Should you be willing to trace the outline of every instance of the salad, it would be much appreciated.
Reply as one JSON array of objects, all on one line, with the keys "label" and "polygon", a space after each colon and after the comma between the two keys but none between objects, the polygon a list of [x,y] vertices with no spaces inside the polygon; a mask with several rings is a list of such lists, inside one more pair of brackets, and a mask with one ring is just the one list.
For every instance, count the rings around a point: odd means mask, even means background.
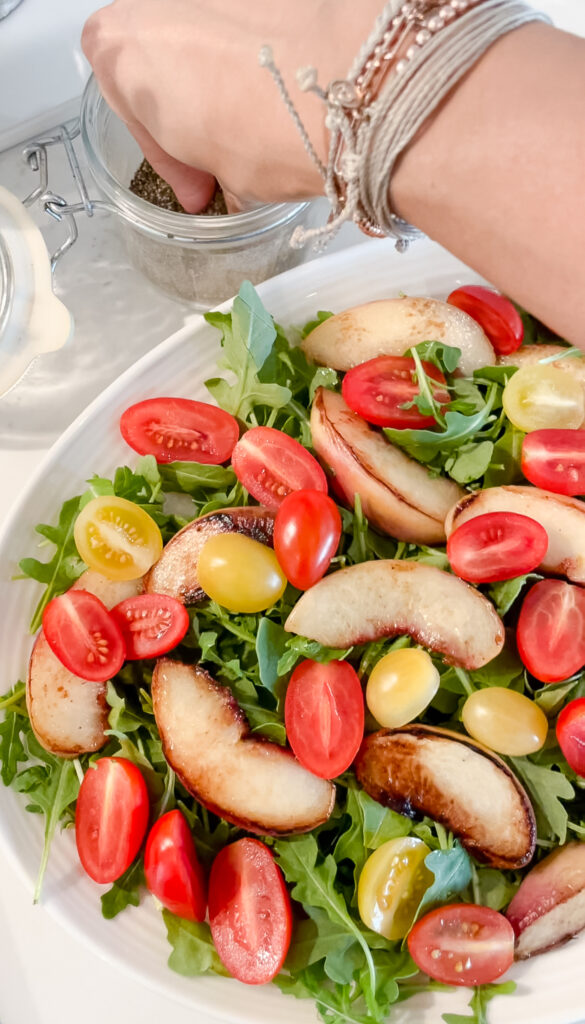
[{"label": "salad", "polygon": [[473,286],[455,290],[447,303],[404,297],[319,316],[300,330],[286,332],[272,321],[251,285],[244,283],[230,314],[210,313],[206,318],[222,332],[221,375],[206,383],[215,405],[161,396],[127,408],[119,425],[133,463],[65,501],[56,525],[37,528],[54,549],[48,562],[24,557],[21,572],[45,586],[30,627],[37,634],[27,677],[1,699],[0,754],[2,781],[26,796],[28,810],[45,815],[45,840],[35,898],[39,898],[51,843],[58,826],[74,826],[80,865],[102,890],[102,912],[108,919],[154,894],[167,928],[170,968],[189,976],[216,972],[248,984],[274,983],[291,996],[312,999],[328,1024],[386,1020],[396,1002],[441,985],[470,986],[470,1021],[485,1022],[489,1000],[516,987],[504,976],[513,962],[560,944],[585,926],[585,804],[583,799],[585,715],[585,506],[576,496],[585,493],[585,404],[580,356],[497,293]]}]

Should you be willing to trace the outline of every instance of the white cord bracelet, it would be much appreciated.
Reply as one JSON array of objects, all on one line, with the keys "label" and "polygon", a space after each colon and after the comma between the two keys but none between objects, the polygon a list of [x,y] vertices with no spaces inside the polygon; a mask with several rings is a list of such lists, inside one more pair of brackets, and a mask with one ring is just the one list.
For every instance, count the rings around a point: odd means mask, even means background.
[{"label": "white cord bracelet", "polygon": [[261,49],[259,62],[269,69],[303,139],[306,150],[321,173],[332,210],[328,223],[317,229],[296,228],[290,244],[298,248],[313,240],[315,250],[323,249],[345,221],[352,220],[368,235],[396,237],[396,248],[403,252],[420,231],[394,214],[390,204],[390,181],[396,162],[440,102],[498,38],[533,20],[550,21],[548,17],[518,0],[428,0],[389,0],[345,80],[332,81],[325,90],[318,85],[316,68],[299,69],[296,80],[303,91],[314,91],[327,104],[326,126],[331,133],[327,168],[319,159],[267,45]]}]

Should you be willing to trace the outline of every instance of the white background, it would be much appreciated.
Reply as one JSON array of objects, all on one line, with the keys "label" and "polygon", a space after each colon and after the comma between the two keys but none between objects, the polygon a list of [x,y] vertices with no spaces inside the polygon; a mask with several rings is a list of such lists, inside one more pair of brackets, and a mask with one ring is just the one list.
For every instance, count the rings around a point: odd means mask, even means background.
[{"label": "white background", "polygon": [[[0,863],[0,1024],[102,1024],[160,1024],[165,1021],[174,1024],[210,1024],[210,1019],[150,992],[81,946],[39,907],[32,907],[32,895],[9,867]],[[0,26],[0,60],[7,56],[8,50],[2,50],[3,33],[24,39],[29,25],[24,19],[27,3],[48,24],[57,7],[67,10],[67,33],[73,45],[85,15],[94,5],[86,0],[62,0],[51,4],[45,0],[24,0],[23,7]],[[0,479],[2,483],[0,523],[44,452],[30,451],[0,452]],[[540,7],[550,13],[559,26],[585,35],[585,0],[541,0]],[[56,84],[56,99],[52,106],[71,98],[80,88],[69,92],[76,77],[78,87],[84,73],[79,51],[74,51],[70,61],[72,73],[68,80],[64,74]],[[35,65],[35,47],[53,45],[47,30],[40,35],[30,34],[31,76]],[[46,91],[40,81],[37,113],[46,109]],[[21,116],[32,117],[35,112],[28,109]],[[17,95],[11,109],[20,109]]]}]

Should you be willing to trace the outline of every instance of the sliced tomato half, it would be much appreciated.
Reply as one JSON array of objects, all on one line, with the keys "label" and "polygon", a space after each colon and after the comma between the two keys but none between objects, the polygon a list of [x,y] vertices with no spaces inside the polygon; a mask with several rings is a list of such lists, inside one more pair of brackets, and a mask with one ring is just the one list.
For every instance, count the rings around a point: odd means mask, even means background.
[{"label": "sliced tomato half", "polygon": [[[342,384],[342,396],[350,408],[368,422],[379,426],[399,429],[432,427],[437,425],[434,416],[425,416],[414,405],[407,409],[403,407],[420,394],[420,387],[415,378],[416,366],[412,357],[380,356],[357,365],[345,374]],[[435,399],[441,404],[449,403],[449,393],[439,385],[446,385],[445,376],[431,362],[423,361],[422,366],[427,376],[438,383],[432,385]]]},{"label": "sliced tomato half", "polygon": [[104,682],[112,677],[121,669],[126,656],[125,643],[119,626],[103,603],[94,595],[79,588],[52,599],[43,612],[43,629],[50,648],[62,664],[71,672],[83,679],[95,682]]},{"label": "sliced tomato half", "polygon": [[120,430],[125,440],[134,450],[143,455],[153,454],[158,463],[169,463],[173,461],[193,461],[206,464],[221,464],[229,459],[239,435],[238,423],[233,416],[213,404],[182,398],[161,397],[145,400],[130,407],[121,415]]},{"label": "sliced tomato half", "polygon": [[314,457],[296,440],[276,429],[268,427],[256,427],[247,431],[237,443],[232,454],[232,465],[237,477],[249,493],[259,502],[276,512],[286,496],[294,491],[309,489],[327,492],[327,481],[323,469]]},{"label": "sliced tomato half", "polygon": [[468,285],[455,289],[448,297],[447,302],[461,309],[478,322],[498,355],[511,354],[519,348],[524,339],[524,327],[520,315],[510,300],[494,290],[480,285]]},{"label": "sliced tomato half", "polygon": [[487,907],[473,904],[453,904],[436,909],[419,920],[412,929],[408,937],[408,948],[412,958],[420,970],[442,983],[450,985],[475,986],[493,982],[512,966],[514,958],[514,931],[509,921],[501,914]]},{"label": "sliced tomato half", "polygon": [[173,649],[184,637],[189,627],[189,616],[185,607],[172,596],[149,593],[134,596],[124,600],[114,607],[110,613],[121,630],[125,643],[127,659],[132,660],[158,657]]},{"label": "sliced tomato half", "polygon": [[285,722],[288,739],[295,755],[302,765],[317,776],[328,779],[336,778],[352,764],[362,741],[364,729],[364,699],[361,684],[353,667],[344,661],[334,661],[324,664],[306,659],[296,667],[288,685],[285,702]]},{"label": "sliced tomato half", "polygon": [[573,496],[585,494],[585,429],[542,429],[530,432],[523,438],[521,463],[523,475],[534,485],[564,495]]},{"label": "sliced tomato half", "polygon": [[512,512],[493,512],[474,517],[461,525],[450,536],[447,543],[447,555],[454,573],[464,580],[475,583],[482,583],[502,581],[532,572],[542,562],[548,547],[548,535],[543,526],[532,518]]},{"label": "sliced tomato half", "polygon": [[543,580],[531,588],[523,602],[517,626],[517,645],[520,656],[528,671],[541,681],[549,683],[565,680],[585,666],[585,589],[560,580]]},{"label": "sliced tomato half", "polygon": [[137,855],[147,829],[149,814],[149,800],[147,787],[140,770],[131,762],[123,758],[104,757],[88,767],[81,785],[76,806],[75,828],[77,849],[82,865],[89,876],[96,882],[112,883],[125,872]]},{"label": "sliced tomato half", "polygon": [[204,920],[206,912],[206,890],[204,873],[198,858],[194,842],[186,820],[180,810],[176,809],[166,813],[156,821],[149,833],[145,850],[145,876],[148,890],[172,913],[184,919],[199,922]]}]

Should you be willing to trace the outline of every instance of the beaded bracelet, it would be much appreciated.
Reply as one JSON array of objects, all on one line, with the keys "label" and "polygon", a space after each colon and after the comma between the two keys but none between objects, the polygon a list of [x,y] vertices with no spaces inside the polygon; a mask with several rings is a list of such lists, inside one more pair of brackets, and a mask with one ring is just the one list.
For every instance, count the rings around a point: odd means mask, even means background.
[{"label": "beaded bracelet", "polygon": [[346,220],[353,220],[364,233],[378,237],[393,236],[400,252],[421,233],[394,213],[390,206],[390,181],[395,162],[445,96],[498,38],[532,20],[551,20],[519,0],[429,0],[389,0],[345,79],[332,81],[325,90],[318,85],[316,68],[299,69],[296,80],[302,90],[315,92],[327,106],[325,124],[331,134],[327,166],[318,158],[268,47],[261,48],[260,63],[271,71],[282,97],[301,134],[306,149],[322,175],[332,211],[326,226],[314,229],[297,228],[290,243],[298,247],[313,239],[315,249],[322,249]]}]

